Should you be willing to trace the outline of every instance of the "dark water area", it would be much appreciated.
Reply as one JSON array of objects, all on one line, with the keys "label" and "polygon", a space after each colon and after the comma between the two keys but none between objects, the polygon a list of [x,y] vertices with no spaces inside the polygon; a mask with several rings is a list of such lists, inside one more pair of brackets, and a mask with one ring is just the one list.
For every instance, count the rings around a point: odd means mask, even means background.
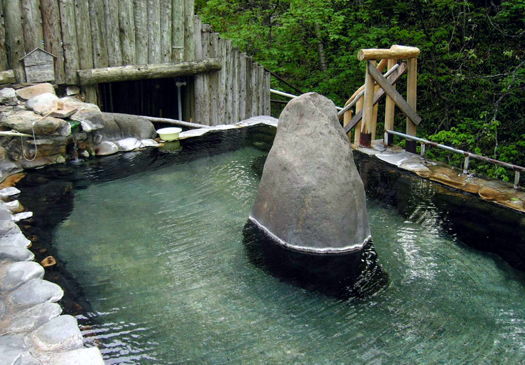
[{"label": "dark water area", "polygon": [[[221,132],[163,150],[149,150],[87,161],[77,166],[60,166],[34,171],[21,183],[21,201],[35,216],[22,229],[35,240],[33,247],[38,259],[53,254],[59,264],[46,272],[46,277],[65,287],[64,311],[76,315],[88,344],[98,344],[108,364],[198,364],[247,363],[251,364],[416,363],[519,363],[525,361],[525,276],[496,255],[471,248],[468,241],[474,239],[480,248],[491,247],[492,237],[505,235],[519,225],[507,226],[487,237],[470,217],[487,216],[487,209],[481,213],[450,213],[468,207],[468,196],[455,201],[456,194],[406,174],[396,175],[356,155],[357,164],[368,189],[368,208],[373,241],[379,264],[388,274],[388,282],[369,291],[372,295],[342,299],[310,287],[294,275],[271,269],[278,261],[268,262],[257,246],[261,239],[253,237],[246,226],[273,132],[263,127]],[[449,222],[454,217],[473,226],[476,233],[464,232],[467,226]]]}]

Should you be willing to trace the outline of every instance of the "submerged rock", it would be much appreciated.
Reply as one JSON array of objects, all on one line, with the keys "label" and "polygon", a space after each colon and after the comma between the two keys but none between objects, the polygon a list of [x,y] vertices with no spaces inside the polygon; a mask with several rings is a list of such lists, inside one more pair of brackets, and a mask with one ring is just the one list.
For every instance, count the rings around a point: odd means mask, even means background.
[{"label": "submerged rock", "polygon": [[265,229],[286,247],[300,251],[316,253],[340,253],[360,250],[371,239],[366,208],[366,199],[363,184],[355,166],[349,141],[338,121],[335,105],[328,99],[315,93],[307,93],[289,102],[281,115],[274,143],[265,164],[256,200],[250,219]]}]

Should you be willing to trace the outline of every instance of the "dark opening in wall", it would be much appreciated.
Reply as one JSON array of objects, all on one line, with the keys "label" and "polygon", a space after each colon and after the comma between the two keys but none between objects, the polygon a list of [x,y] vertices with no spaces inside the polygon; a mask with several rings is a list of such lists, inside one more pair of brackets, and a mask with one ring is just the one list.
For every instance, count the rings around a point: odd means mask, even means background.
[{"label": "dark opening in wall", "polygon": [[[134,81],[128,81],[99,84],[100,98],[101,109],[106,112],[120,113],[177,119],[192,120],[193,112],[190,97],[193,86],[193,78],[189,77],[182,77],[180,78],[158,79],[153,79]],[[180,93],[180,110],[179,109],[179,91]]]}]

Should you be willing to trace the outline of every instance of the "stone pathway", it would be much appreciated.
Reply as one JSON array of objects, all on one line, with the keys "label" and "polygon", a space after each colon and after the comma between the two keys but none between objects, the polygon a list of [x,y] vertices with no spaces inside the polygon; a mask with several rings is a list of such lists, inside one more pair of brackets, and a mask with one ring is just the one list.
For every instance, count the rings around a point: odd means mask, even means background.
[{"label": "stone pathway", "polygon": [[19,212],[20,204],[12,198],[21,192],[13,187],[0,190],[0,365],[42,365],[46,364],[61,365],[91,365],[104,364],[100,351],[95,347],[85,349],[82,336],[75,318],[69,315],[61,315],[62,309],[56,302],[60,300],[64,293],[58,285],[42,279],[44,275],[44,267],[33,261],[34,255],[28,248],[31,243],[22,233],[15,221],[31,217],[30,212]]}]

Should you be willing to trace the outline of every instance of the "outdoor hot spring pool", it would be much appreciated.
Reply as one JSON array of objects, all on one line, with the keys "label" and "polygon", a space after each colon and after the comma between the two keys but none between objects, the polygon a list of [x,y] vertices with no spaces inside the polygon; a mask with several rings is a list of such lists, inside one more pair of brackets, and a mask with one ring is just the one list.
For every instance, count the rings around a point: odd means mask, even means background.
[{"label": "outdoor hot spring pool", "polygon": [[[497,256],[472,249],[460,242],[456,233],[444,228],[447,218],[430,199],[420,199],[401,215],[395,206],[369,198],[368,207],[373,238],[380,262],[389,276],[389,285],[370,298],[355,300],[340,300],[300,288],[276,278],[248,260],[242,232],[254,200],[262,167],[272,133],[261,127],[210,134],[197,140],[184,141],[181,150],[162,151],[154,150],[108,157],[76,165],[57,167],[36,171],[23,179],[21,201],[36,214],[34,220],[23,229],[35,239],[34,250],[42,257],[52,254],[60,264],[48,271],[47,276],[65,288],[64,310],[76,315],[88,343],[99,346],[108,364],[269,363],[294,364],[377,363],[510,363],[525,361],[525,277]],[[431,195],[432,184],[420,181],[419,190]]]}]

